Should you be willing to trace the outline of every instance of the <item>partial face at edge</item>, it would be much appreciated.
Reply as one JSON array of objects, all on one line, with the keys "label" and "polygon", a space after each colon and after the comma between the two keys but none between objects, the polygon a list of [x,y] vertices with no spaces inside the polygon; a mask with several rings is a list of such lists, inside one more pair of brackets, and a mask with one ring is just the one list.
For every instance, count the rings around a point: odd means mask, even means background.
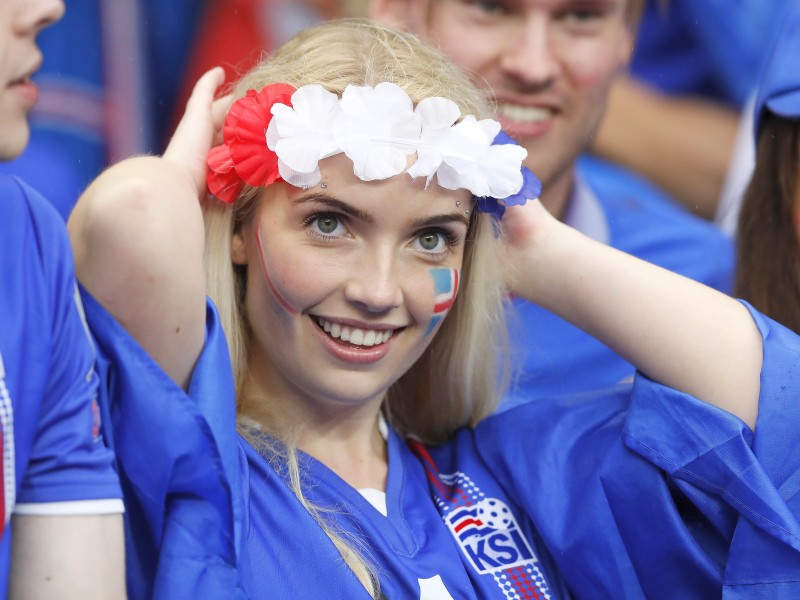
[{"label": "partial face at edge", "polygon": [[1,0],[0,5],[0,160],[9,160],[21,154],[30,138],[27,116],[38,98],[38,90],[30,80],[31,75],[40,67],[42,56],[36,45],[36,37],[43,28],[57,21],[65,11],[62,0]]},{"label": "partial face at edge", "polygon": [[[555,177],[569,169],[576,158],[587,146],[602,117],[610,84],[629,59],[632,43],[627,0],[373,0],[373,15],[396,24],[401,21],[437,46],[457,64],[474,75],[478,85],[488,85],[499,103],[500,117],[504,130],[516,138],[530,152],[526,164],[542,179],[545,186]],[[398,17],[401,5],[407,12],[403,20]]]},{"label": "partial face at edge", "polygon": [[352,175],[352,163],[343,154],[321,161],[322,184],[305,191],[282,183],[267,188],[251,223],[233,238],[233,259],[248,267],[247,312],[253,331],[253,368],[265,374],[275,398],[298,397],[315,404],[356,406],[381,399],[387,388],[411,367],[432,340],[437,325],[449,310],[444,294],[454,299],[457,288],[445,286],[441,272],[459,279],[472,204],[468,191],[448,191],[432,183],[426,191],[423,180],[414,182],[405,174],[384,181],[364,183]]}]

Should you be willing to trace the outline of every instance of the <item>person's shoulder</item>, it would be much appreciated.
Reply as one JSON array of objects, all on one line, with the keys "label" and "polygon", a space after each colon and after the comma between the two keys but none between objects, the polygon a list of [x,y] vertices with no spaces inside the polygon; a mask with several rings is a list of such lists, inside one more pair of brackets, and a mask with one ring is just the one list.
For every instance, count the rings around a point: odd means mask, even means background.
[{"label": "person's shoulder", "polygon": [[710,222],[690,213],[662,190],[647,180],[617,165],[594,157],[584,156],[579,160],[578,171],[580,178],[596,197],[606,217],[610,233],[610,245],[637,257],[726,291],[731,287],[734,262],[734,247],[732,239]]},{"label": "person's shoulder", "polygon": [[617,164],[589,155],[583,155],[578,162],[578,172],[583,181],[596,196],[610,218],[614,219],[619,214],[623,214],[630,219],[648,220],[656,217],[670,219],[666,224],[661,221],[653,222],[668,225],[672,222],[680,222],[722,238],[727,237],[707,221],[689,212],[663,190],[645,178]]}]

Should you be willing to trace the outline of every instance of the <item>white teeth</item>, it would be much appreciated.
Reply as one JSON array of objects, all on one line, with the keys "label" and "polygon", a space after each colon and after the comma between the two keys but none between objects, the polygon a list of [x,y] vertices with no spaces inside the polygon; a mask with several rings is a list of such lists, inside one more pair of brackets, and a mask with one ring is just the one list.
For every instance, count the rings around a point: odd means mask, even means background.
[{"label": "white teeth", "polygon": [[354,328],[343,326],[337,323],[318,318],[318,322],[323,330],[333,337],[357,346],[370,347],[385,343],[392,337],[393,330],[374,330]]},{"label": "white teeth", "polygon": [[502,104],[500,107],[500,115],[509,120],[524,123],[532,123],[542,121],[550,117],[553,112],[548,109],[508,104]]}]

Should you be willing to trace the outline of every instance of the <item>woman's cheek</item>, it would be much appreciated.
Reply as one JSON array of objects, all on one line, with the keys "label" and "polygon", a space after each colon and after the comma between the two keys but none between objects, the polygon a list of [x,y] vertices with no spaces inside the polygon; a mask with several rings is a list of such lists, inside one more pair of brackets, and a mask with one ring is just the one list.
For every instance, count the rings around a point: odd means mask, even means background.
[{"label": "woman's cheek", "polygon": [[285,273],[291,272],[283,260],[272,256],[267,246],[265,237],[262,233],[262,228],[260,227],[255,230],[261,274],[274,299],[281,308],[291,314],[300,314],[300,308],[292,297],[291,284],[287,285]]}]

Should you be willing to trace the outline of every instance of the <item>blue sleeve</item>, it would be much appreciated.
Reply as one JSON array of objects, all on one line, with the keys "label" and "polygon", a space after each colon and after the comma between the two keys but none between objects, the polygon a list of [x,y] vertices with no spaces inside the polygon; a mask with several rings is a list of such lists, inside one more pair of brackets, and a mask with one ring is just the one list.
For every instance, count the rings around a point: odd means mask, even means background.
[{"label": "blue sleeve", "polygon": [[797,442],[800,424],[800,337],[754,312],[764,338],[764,363],[758,422],[754,434],[737,417],[638,375],[632,387],[620,386],[587,394],[535,401],[487,419],[475,429],[476,444],[485,462],[535,525],[571,590],[579,597],[645,597],[649,599],[698,598],[800,598],[800,498],[800,446]]},{"label": "blue sleeve", "polygon": [[99,349],[102,380],[100,404],[109,417],[126,505],[126,527],[128,596],[133,600],[141,598],[191,598],[195,600],[231,597],[238,581],[238,560],[243,506],[232,372],[226,343],[213,303],[208,305],[205,347],[194,369],[188,393],[180,389],[94,298],[82,289],[87,316]]},{"label": "blue sleeve", "polygon": [[725,573],[725,598],[781,597],[800,597],[800,453],[800,446],[797,442],[800,429],[800,337],[760,314],[748,306],[764,339],[764,357],[757,424],[754,433],[740,420],[726,412],[643,378],[637,382],[625,433],[627,445],[667,473],[688,493],[722,504],[736,515]]},{"label": "blue sleeve", "polygon": [[[17,504],[43,503],[103,499],[118,499],[121,495],[117,476],[112,467],[113,456],[101,437],[97,402],[98,379],[94,367],[94,354],[87,328],[83,321],[75,284],[71,251],[63,223],[42,198],[31,189],[18,182],[20,194],[26,198],[30,224],[15,232],[25,246],[16,250],[25,256],[26,265],[17,282],[6,284],[24,297],[25,311],[17,325],[23,329],[21,351],[27,360],[42,359],[40,364],[17,365],[15,369],[24,380],[17,389],[23,396],[15,400],[16,426],[22,446],[31,439],[30,451],[17,497]],[[26,438],[32,426],[35,432],[32,438]]]}]

